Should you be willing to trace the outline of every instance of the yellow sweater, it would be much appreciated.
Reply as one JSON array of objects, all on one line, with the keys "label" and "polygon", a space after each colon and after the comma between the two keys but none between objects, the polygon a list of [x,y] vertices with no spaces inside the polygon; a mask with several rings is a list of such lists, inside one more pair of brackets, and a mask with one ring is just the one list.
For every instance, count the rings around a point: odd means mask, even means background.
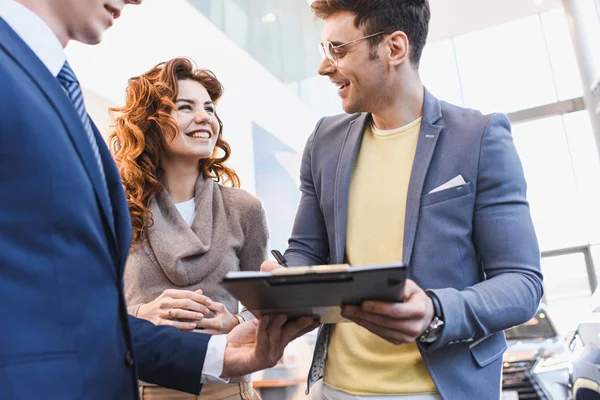
[{"label": "yellow sweater", "polygon": [[[371,126],[366,128],[353,170],[349,194],[346,254],[350,265],[376,264],[402,260],[405,212],[408,188],[421,122],[421,118],[401,128],[389,131],[381,131]],[[336,389],[356,395],[399,395],[438,392],[415,344],[397,346],[390,343],[354,323],[341,323],[336,326],[331,336],[325,370],[325,383]]]}]

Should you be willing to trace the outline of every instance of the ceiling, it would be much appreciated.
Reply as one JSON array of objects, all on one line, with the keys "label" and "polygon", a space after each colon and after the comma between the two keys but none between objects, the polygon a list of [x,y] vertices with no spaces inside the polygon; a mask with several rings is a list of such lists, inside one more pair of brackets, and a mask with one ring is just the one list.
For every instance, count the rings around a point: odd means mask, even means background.
[{"label": "ceiling", "polygon": [[446,38],[525,17],[561,6],[561,0],[429,0],[432,16],[430,26],[429,41],[433,42]]},{"label": "ceiling", "polygon": [[[432,16],[430,25],[429,40],[431,42],[462,34],[522,18],[561,6],[561,0],[429,0]],[[315,0],[305,0],[309,5]]]}]

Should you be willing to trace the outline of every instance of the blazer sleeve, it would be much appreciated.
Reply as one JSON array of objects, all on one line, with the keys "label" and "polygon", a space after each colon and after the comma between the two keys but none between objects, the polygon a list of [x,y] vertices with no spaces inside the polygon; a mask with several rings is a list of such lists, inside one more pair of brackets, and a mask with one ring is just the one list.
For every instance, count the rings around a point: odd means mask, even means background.
[{"label": "blazer sleeve", "polygon": [[432,290],[440,300],[445,324],[438,341],[427,347],[428,351],[453,343],[479,339],[527,321],[535,314],[543,294],[543,287],[538,244],[526,198],[526,184],[521,163],[512,139],[509,122],[506,116],[496,113],[490,119],[482,137],[473,221],[473,239],[485,277],[484,281],[460,291],[452,288]]},{"label": "blazer sleeve", "polygon": [[316,191],[313,173],[312,155],[319,129],[325,118],[322,118],[317,124],[315,130],[308,139],[302,158],[300,172],[300,186],[301,196],[290,239],[288,248],[285,253],[288,266],[322,265],[327,264],[330,258],[327,232],[324,218]]},{"label": "blazer sleeve", "polygon": [[173,327],[161,326],[156,326],[147,321],[129,316],[129,324],[131,329],[134,351],[134,356],[140,380],[169,388],[198,395],[202,387],[201,382],[202,372],[210,335],[192,332],[182,332]]}]

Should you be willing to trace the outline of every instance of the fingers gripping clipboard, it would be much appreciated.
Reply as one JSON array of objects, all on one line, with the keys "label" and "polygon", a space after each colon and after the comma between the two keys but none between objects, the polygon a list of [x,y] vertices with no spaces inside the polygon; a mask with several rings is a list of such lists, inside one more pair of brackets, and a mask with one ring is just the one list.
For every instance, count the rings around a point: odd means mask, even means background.
[{"label": "fingers gripping clipboard", "polygon": [[367,300],[396,302],[400,301],[406,277],[406,266],[400,262],[395,263],[352,267],[347,264],[306,267],[280,268],[270,272],[257,272],[239,271],[231,272],[222,280],[221,285],[243,304],[248,309],[257,316],[268,314],[286,314],[290,317],[311,316],[319,316],[322,323],[337,323],[347,321],[340,315],[341,305],[358,305]]}]

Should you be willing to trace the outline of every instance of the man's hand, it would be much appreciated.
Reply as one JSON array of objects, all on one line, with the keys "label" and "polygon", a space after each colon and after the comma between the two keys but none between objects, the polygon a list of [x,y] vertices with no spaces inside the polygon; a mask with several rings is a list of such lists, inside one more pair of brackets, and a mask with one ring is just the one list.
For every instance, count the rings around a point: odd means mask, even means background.
[{"label": "man's hand", "polygon": [[318,327],[319,323],[311,317],[305,317],[286,322],[287,318],[284,314],[275,316],[264,316],[259,320],[251,320],[237,326],[227,335],[227,345],[225,350],[223,371],[221,376],[225,378],[230,377],[246,375],[275,365],[283,355],[284,350],[288,343],[300,336]]},{"label": "man's hand", "polygon": [[270,272],[274,270],[274,269],[285,268],[277,263],[277,262],[269,260],[265,260],[261,265],[260,270],[262,272]]},{"label": "man's hand", "polygon": [[351,306],[345,306],[342,311],[342,316],[362,326],[373,333],[396,345],[414,342],[426,329],[433,319],[434,315],[434,307],[431,299],[415,282],[407,279],[402,294],[403,303],[390,303],[371,301],[364,302],[361,307]]}]

